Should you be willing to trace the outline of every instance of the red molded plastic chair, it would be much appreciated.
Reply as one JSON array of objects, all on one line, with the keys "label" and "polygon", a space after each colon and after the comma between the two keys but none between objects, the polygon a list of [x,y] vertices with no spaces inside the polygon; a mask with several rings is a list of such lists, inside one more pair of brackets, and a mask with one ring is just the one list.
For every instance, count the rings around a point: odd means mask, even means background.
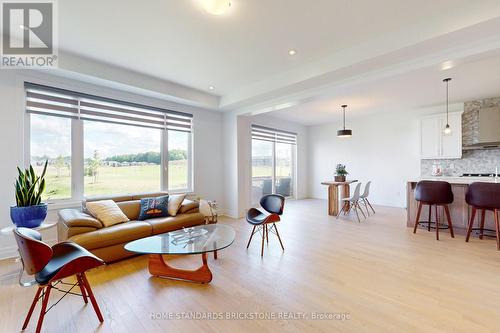
[{"label": "red molded plastic chair", "polygon": [[[75,295],[82,296],[85,303],[88,303],[87,297],[89,297],[100,322],[103,322],[103,318],[85,273],[88,270],[103,265],[103,261],[82,247],[73,242],[62,242],[51,247],[43,242],[42,243],[40,233],[34,230],[26,228],[17,228],[14,231],[20,254],[26,273],[30,275],[35,275],[35,279],[39,286],[24,323],[22,329],[26,329],[34,309],[38,301],[42,299],[42,305],[36,331],[38,333],[40,332],[45,314],[64,297],[69,293]],[[47,309],[50,293],[53,288],[65,294],[54,304]],[[71,290],[61,290],[56,286],[60,284],[69,285],[61,280],[74,275],[76,275],[77,283],[71,285]],[[72,287],[79,286],[81,294],[71,292]]]}]

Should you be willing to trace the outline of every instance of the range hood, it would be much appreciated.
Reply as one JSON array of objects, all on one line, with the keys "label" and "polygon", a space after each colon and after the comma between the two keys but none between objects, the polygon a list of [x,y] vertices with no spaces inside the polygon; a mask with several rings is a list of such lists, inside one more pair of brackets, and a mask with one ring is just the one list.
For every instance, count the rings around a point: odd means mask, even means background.
[{"label": "range hood", "polygon": [[500,107],[491,107],[487,108],[481,108],[479,112],[478,118],[477,131],[475,129],[473,136],[472,144],[463,147],[464,150],[477,149],[495,149],[500,148]]}]

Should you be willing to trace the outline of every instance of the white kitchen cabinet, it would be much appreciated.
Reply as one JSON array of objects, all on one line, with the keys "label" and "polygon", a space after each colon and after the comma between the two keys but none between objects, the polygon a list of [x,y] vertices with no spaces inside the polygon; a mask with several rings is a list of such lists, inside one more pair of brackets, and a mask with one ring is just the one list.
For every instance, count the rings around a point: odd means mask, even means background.
[{"label": "white kitchen cabinet", "polygon": [[420,119],[420,151],[421,159],[457,159],[462,157],[462,112],[454,112],[449,114],[449,122],[452,132],[450,135],[444,135],[443,131],[446,125],[446,114],[441,114],[429,116]]}]

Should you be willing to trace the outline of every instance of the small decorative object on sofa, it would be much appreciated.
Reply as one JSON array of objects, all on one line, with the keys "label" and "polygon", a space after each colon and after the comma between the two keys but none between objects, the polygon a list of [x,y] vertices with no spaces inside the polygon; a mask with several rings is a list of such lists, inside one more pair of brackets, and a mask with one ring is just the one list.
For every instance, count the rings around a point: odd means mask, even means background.
[{"label": "small decorative object on sofa", "polygon": [[10,206],[10,214],[12,222],[18,227],[36,228],[44,221],[47,215],[47,204],[41,202],[41,196],[45,189],[45,177],[48,163],[48,159],[45,163],[41,176],[37,176],[31,164],[24,172],[18,167],[18,177],[15,184],[16,196],[16,206]]},{"label": "small decorative object on sofa", "polygon": [[200,200],[199,207],[200,212],[204,215],[206,223],[208,224],[217,223],[217,216],[218,218],[216,201]]},{"label": "small decorative object on sofa", "polygon": [[336,169],[336,175],[333,179],[337,182],[345,182],[346,180],[346,176],[348,173],[346,170],[346,166],[342,164],[337,164]]},{"label": "small decorative object on sofa", "polygon": [[157,217],[166,217],[169,215],[168,210],[168,205],[169,195],[163,195],[165,196],[142,198],[141,201],[141,207],[140,214],[138,220],[144,220]]}]

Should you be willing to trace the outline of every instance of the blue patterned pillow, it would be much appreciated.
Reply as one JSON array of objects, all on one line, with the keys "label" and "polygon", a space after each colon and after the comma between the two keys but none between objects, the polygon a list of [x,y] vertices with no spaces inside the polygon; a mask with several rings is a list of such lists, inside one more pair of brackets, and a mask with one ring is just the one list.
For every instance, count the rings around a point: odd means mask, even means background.
[{"label": "blue patterned pillow", "polygon": [[169,216],[168,211],[168,200],[169,196],[165,194],[165,196],[146,198],[141,199],[141,208],[140,213],[139,220],[144,220],[157,217],[164,217]]}]

